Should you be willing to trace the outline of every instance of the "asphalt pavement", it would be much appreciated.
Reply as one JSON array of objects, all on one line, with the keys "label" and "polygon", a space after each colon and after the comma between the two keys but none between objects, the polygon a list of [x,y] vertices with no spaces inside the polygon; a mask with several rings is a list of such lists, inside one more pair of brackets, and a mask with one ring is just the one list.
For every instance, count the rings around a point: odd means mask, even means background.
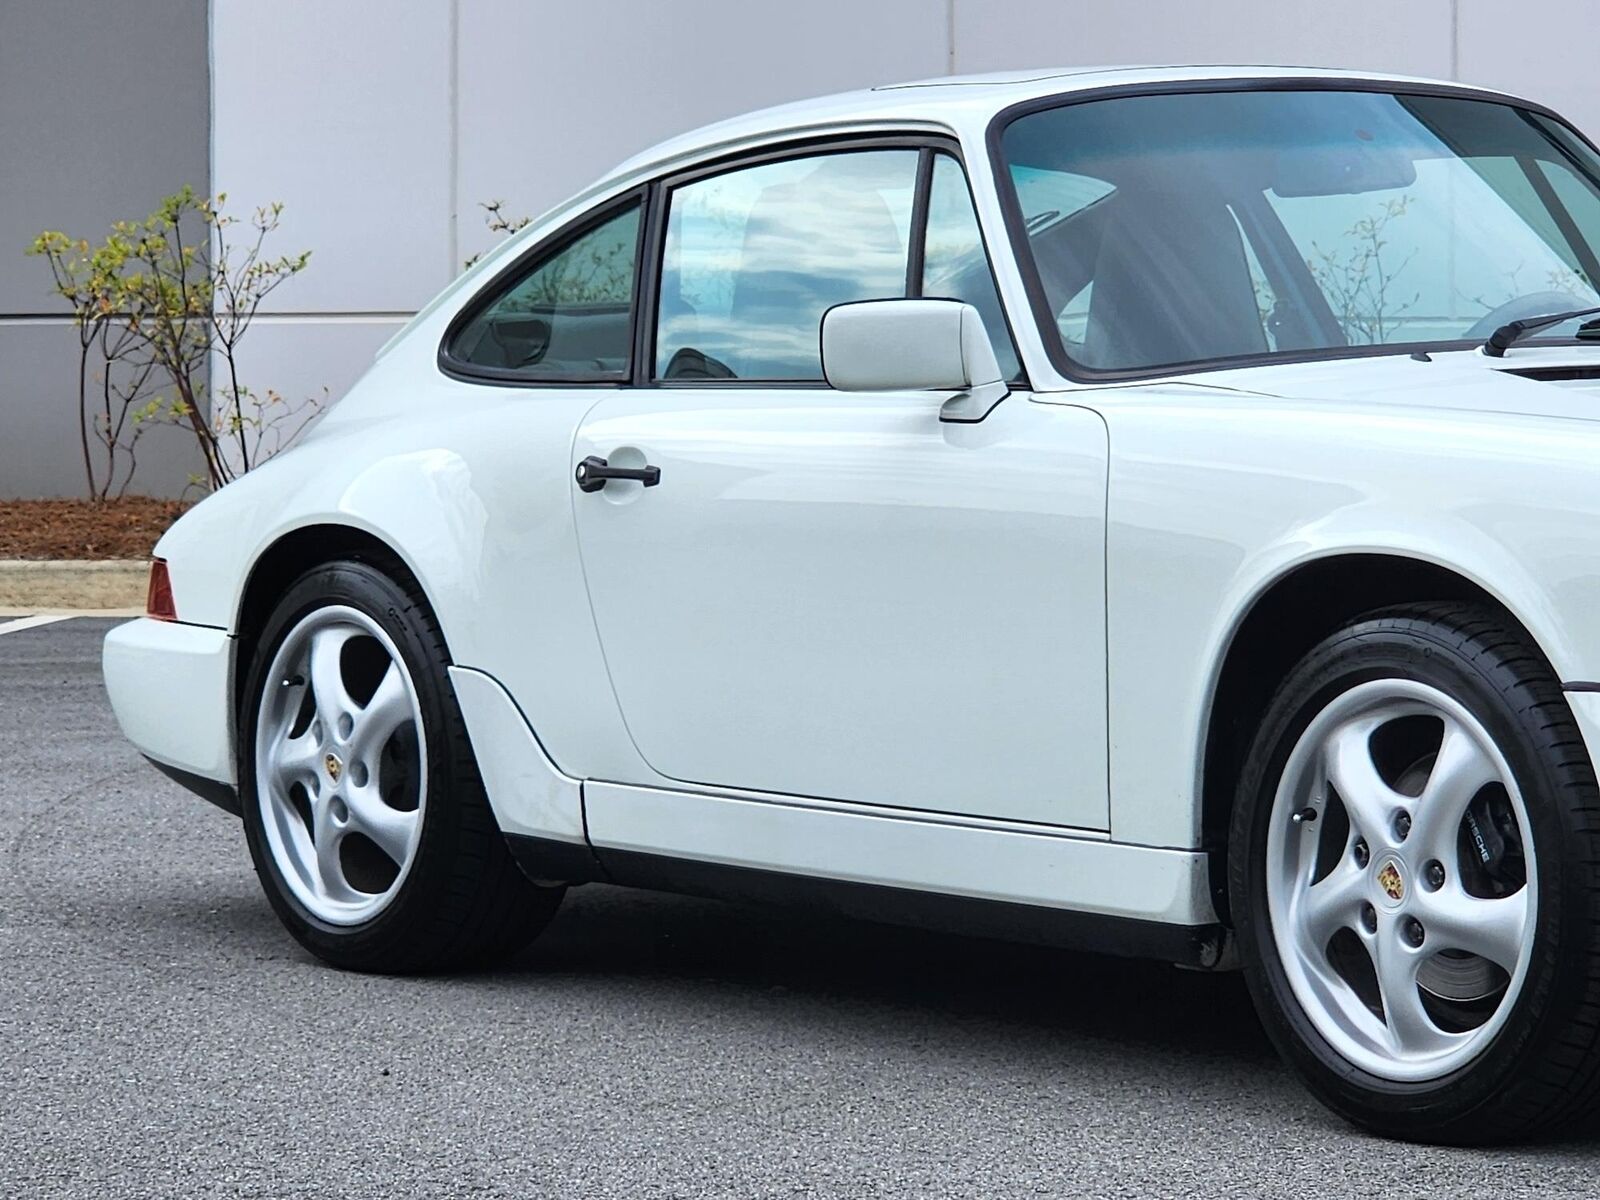
[{"label": "asphalt pavement", "polygon": [[545,936],[497,972],[427,980],[367,977],[333,971],[308,957],[283,933],[259,891],[237,822],[159,776],[120,738],[99,681],[98,642],[109,622],[78,619],[0,634],[0,1197],[303,1196],[732,1197],[1423,1197],[1593,1196],[1600,1192],[1600,1145],[1577,1143],[1482,1151],[1402,1147],[1356,1132],[1312,1103],[1273,1056],[1237,977],[923,933],[780,910],[592,886],[573,890]]}]

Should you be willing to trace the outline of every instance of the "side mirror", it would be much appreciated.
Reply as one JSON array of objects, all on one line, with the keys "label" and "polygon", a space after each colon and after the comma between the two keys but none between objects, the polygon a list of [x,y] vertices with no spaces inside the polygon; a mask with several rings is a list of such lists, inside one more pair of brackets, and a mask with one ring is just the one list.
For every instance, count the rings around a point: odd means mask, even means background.
[{"label": "side mirror", "polygon": [[973,306],[949,299],[890,299],[841,304],[825,311],[821,326],[821,354],[824,376],[831,387],[844,391],[932,391],[953,393],[941,407],[941,421],[980,422],[1009,392],[981,317]]}]

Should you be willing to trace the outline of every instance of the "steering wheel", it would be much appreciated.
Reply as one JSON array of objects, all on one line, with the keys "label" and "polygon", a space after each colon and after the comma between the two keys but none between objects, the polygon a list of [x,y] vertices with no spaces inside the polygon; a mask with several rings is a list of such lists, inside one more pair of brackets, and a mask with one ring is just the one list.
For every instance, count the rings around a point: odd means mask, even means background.
[{"label": "steering wheel", "polygon": [[1516,297],[1496,307],[1475,322],[1462,336],[1467,339],[1485,339],[1501,326],[1511,321],[1588,307],[1593,303],[1565,291],[1547,290]]}]

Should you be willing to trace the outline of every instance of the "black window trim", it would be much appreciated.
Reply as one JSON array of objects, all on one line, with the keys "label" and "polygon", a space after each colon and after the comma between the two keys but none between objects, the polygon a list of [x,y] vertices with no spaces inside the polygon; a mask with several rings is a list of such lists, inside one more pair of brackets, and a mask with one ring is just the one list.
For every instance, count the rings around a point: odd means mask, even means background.
[{"label": "black window trim", "polygon": [[[1549,118],[1599,154],[1596,144],[1552,109],[1512,95],[1466,85],[1423,84],[1333,76],[1276,76],[1270,77],[1172,81],[1111,85],[1032,98],[1001,109],[990,121],[986,136],[987,152],[1001,206],[1005,233],[1027,295],[1038,338],[1051,365],[1062,378],[1081,385],[1159,379],[1260,366],[1473,349],[1482,339],[1460,339],[1247,354],[1133,368],[1097,369],[1076,362],[1067,354],[1061,337],[1052,331],[1053,315],[1028,243],[1025,221],[1002,146],[1003,134],[1015,120],[1035,113],[1103,100],[1152,95],[1173,95],[1268,91],[1341,91],[1403,96],[1457,98],[1492,102]],[[1527,339],[1525,344],[1566,343],[1567,339]]]},{"label": "black window trim", "polygon": [[585,211],[526,249],[482,286],[472,300],[453,317],[442,336],[437,353],[437,365],[444,375],[466,382],[530,388],[617,388],[629,386],[634,372],[633,361],[615,376],[562,379],[530,376],[514,369],[491,367],[464,361],[453,354],[454,344],[462,329],[524,280],[531,271],[572,245],[580,238],[635,207],[639,209],[630,310],[630,355],[636,346],[642,281],[649,240],[650,198],[655,185],[648,183],[630,188]]},{"label": "black window trim", "polygon": [[920,151],[915,173],[912,211],[908,236],[908,250],[904,291],[904,298],[921,298],[923,293],[927,228],[933,174],[937,151],[925,145]]},{"label": "black window trim", "polygon": [[[922,129],[901,131],[801,137],[696,163],[680,171],[657,178],[651,186],[648,216],[648,252],[635,303],[632,387],[639,388],[699,388],[828,389],[826,380],[761,379],[749,378],[668,380],[655,377],[656,325],[669,196],[675,189],[709,178],[763,164],[832,153],[893,149],[917,150],[919,154],[915,167],[913,204],[908,239],[907,284],[901,296],[884,299],[912,298],[911,271],[916,270],[916,295],[920,295],[929,196],[936,154],[947,153],[961,167],[970,198],[972,194],[970,173],[958,137]],[[991,244],[978,219],[979,238],[998,294],[999,290]],[[1012,318],[1002,293],[999,297],[1006,335],[1017,348]],[[1012,386],[1019,390],[1030,390],[1026,369],[1018,352],[1019,376]]]}]

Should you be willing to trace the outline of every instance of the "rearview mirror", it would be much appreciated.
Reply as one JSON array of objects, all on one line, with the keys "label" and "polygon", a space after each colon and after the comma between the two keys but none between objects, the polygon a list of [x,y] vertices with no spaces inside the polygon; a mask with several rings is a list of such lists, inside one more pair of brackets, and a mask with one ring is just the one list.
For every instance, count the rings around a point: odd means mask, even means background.
[{"label": "rearview mirror", "polygon": [[1319,146],[1282,152],[1277,157],[1270,186],[1275,194],[1283,198],[1318,197],[1395,190],[1411,186],[1416,180],[1416,164],[1407,154],[1398,150],[1359,145],[1339,148]]},{"label": "rearview mirror", "polygon": [[981,316],[973,306],[949,299],[890,299],[841,304],[825,311],[821,327],[821,353],[824,376],[831,387],[843,391],[928,391],[953,393],[941,407],[941,420],[963,422],[980,421],[1009,393]]}]

